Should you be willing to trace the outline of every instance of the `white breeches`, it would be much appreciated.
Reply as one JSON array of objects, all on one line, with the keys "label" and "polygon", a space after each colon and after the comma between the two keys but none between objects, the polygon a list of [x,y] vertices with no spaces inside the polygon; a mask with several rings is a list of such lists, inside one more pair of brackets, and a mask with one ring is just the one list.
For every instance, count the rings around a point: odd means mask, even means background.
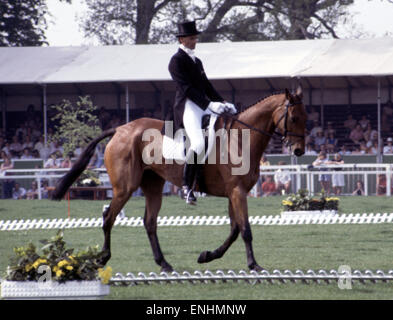
[{"label": "white breeches", "polygon": [[213,114],[209,109],[203,110],[199,107],[193,102],[189,99],[187,99],[185,105],[183,117],[183,122],[186,133],[190,140],[190,149],[194,151],[197,155],[201,154],[204,150],[205,146],[205,137],[202,130],[202,117],[207,114]]}]

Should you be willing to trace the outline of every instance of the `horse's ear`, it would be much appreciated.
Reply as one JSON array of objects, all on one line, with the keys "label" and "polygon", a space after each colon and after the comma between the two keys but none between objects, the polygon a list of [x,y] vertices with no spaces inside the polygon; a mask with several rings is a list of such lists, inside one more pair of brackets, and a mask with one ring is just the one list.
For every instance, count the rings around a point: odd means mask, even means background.
[{"label": "horse's ear", "polygon": [[286,99],[291,101],[292,100],[292,96],[288,89],[286,87],[285,89],[285,93]]},{"label": "horse's ear", "polygon": [[292,94],[291,94],[287,88],[285,88],[285,94],[286,98],[291,104],[294,103],[294,98]]},{"label": "horse's ear", "polygon": [[299,85],[297,89],[296,94],[300,99],[303,99],[303,94],[301,85]]}]

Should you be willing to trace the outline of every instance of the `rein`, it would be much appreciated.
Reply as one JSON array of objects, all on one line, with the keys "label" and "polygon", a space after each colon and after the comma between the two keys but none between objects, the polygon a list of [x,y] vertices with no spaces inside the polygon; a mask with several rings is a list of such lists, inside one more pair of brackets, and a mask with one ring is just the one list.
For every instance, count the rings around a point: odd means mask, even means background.
[{"label": "rein", "polygon": [[275,135],[274,134],[281,136],[281,139],[284,140],[289,136],[293,136],[301,138],[304,138],[304,135],[301,135],[288,131],[287,125],[288,119],[288,113],[289,107],[292,107],[296,105],[303,104],[300,102],[290,103],[288,102],[285,107],[285,113],[281,116],[276,125],[277,126],[284,118],[284,133],[282,133],[278,131],[274,131],[273,134],[270,133],[260,129],[254,127],[242,121],[237,118],[238,113],[234,115],[230,113],[229,112],[224,114],[224,117],[228,117],[237,122],[245,126],[251,130],[255,131],[263,135],[265,135],[271,138]]}]

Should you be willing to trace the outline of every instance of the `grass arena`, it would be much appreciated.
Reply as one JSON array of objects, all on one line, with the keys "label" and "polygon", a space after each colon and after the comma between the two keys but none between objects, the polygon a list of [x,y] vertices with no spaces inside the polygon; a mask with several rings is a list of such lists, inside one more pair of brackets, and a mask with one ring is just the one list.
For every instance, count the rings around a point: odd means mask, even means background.
[{"label": "grass arena", "polygon": [[[389,197],[370,197],[340,197],[340,214],[355,214],[374,213],[390,217],[382,221],[374,219],[337,223],[265,224],[251,223],[255,256],[269,274],[290,270],[294,275],[297,270],[307,271],[336,270],[341,266],[349,266],[352,271],[358,270],[363,274],[368,270],[381,270],[387,275],[392,268],[393,230],[390,214],[393,210],[393,200]],[[200,275],[248,274],[243,242],[239,238],[222,258],[206,264],[196,263],[200,252],[216,248],[227,235],[229,226],[224,219],[227,215],[227,199],[212,197],[200,198],[196,207],[186,206],[178,197],[164,197],[160,217],[158,231],[163,252],[178,274],[188,273],[192,275],[198,270]],[[350,289],[340,289],[336,281],[295,281],[229,281],[150,281],[150,285],[122,285],[114,283],[106,299],[172,299],[177,300],[192,299],[257,299],[391,299],[392,281],[361,282],[353,281]],[[1,230],[6,220],[68,220],[68,201],[56,202],[45,200],[0,200],[0,271],[3,278],[14,247],[24,245],[30,241],[36,244],[39,240],[49,238],[57,232],[56,228],[19,228],[20,230]],[[134,226],[116,224],[112,234],[112,257],[108,264],[113,270],[113,280],[118,272],[124,276],[128,273],[157,277],[161,272],[154,262],[145,229],[139,223]],[[70,247],[83,250],[86,246],[103,245],[103,232],[97,224],[64,229],[64,237]],[[260,221],[265,216],[279,216],[283,197],[248,198],[250,222],[258,216]],[[83,219],[87,221],[101,217],[102,207],[110,201],[71,200],[70,205],[70,219]],[[143,217],[145,204],[144,198],[131,198],[124,208],[126,217],[135,221]],[[165,216],[173,220],[186,216],[193,222],[197,218],[218,223],[165,223]]]}]

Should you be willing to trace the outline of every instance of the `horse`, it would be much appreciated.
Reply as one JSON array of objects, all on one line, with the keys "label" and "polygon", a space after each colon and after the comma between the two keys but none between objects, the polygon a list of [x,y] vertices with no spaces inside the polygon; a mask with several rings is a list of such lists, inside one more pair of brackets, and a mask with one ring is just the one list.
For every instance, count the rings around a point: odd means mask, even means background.
[{"label": "horse", "polygon": [[[249,269],[259,271],[263,270],[254,257],[252,242],[252,234],[248,218],[247,195],[259,178],[259,164],[261,157],[271,138],[276,133],[282,136],[282,141],[288,145],[292,153],[298,157],[304,154],[305,148],[304,138],[307,115],[302,101],[303,95],[300,86],[294,94],[285,89],[285,93],[277,93],[260,100],[236,115],[231,115],[229,125],[222,115],[218,118],[214,129],[235,130],[241,133],[248,129],[249,136],[249,171],[240,175],[233,175],[231,170],[237,165],[230,163],[204,163],[201,175],[204,182],[204,191],[209,195],[228,198],[228,212],[230,220],[230,233],[222,245],[213,251],[203,251],[199,256],[197,263],[206,263],[222,257],[240,233],[246,248],[247,265]],[[111,256],[110,242],[112,227],[118,214],[134,192],[141,187],[145,197],[144,225],[153,252],[154,260],[163,272],[172,272],[173,268],[166,260],[161,250],[157,234],[157,217],[162,204],[162,192],[165,180],[181,188],[183,164],[177,162],[165,163],[167,161],[147,163],[143,159],[143,152],[151,141],[144,141],[143,134],[147,129],[156,129],[162,139],[163,121],[149,118],[140,118],[115,128],[107,130],[90,142],[72,167],[58,182],[52,196],[52,200],[61,200],[69,188],[86,168],[98,143],[105,138],[112,137],[105,148],[104,161],[113,189],[113,197],[109,206],[103,213],[103,221],[104,243],[102,249],[102,264],[105,265]],[[239,138],[234,144],[242,148],[242,142]],[[216,150],[220,147],[221,140],[217,139]]]}]

